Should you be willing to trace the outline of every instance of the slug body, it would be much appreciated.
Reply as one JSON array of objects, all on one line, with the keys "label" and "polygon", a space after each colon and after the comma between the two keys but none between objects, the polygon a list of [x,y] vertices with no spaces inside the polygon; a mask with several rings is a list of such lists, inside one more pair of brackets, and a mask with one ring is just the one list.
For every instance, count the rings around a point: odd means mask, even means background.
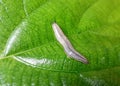
[{"label": "slug body", "polygon": [[52,26],[54,33],[56,38],[64,48],[65,51],[67,55],[71,57],[76,60],[86,64],[88,63],[87,59],[75,50],[72,45],[68,39],[64,34],[60,28],[56,23],[53,23]]}]

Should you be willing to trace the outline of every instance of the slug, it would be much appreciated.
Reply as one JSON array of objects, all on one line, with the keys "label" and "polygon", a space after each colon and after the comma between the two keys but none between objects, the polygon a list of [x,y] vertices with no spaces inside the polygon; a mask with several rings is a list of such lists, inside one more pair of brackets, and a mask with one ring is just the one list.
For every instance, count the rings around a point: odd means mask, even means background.
[{"label": "slug", "polygon": [[74,49],[72,45],[68,39],[64,34],[59,26],[55,23],[53,23],[52,26],[55,36],[58,41],[63,47],[67,55],[72,58],[85,64],[89,63],[88,62],[88,60]]}]

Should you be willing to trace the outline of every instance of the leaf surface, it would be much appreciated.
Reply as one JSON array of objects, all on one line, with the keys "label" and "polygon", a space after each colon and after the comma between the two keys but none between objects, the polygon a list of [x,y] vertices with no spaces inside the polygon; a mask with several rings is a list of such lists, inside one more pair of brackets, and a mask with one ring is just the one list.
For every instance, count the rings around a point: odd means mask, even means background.
[{"label": "leaf surface", "polygon": [[[49,86],[47,85],[54,86],[78,86],[82,85],[87,86],[116,86],[120,84],[120,42],[120,14],[119,16],[120,10],[120,0],[72,0],[74,1],[66,0],[58,0],[60,1],[52,0],[35,0],[37,1],[31,0],[32,1],[26,0],[15,0],[17,1],[11,0],[7,1],[5,0],[1,0],[0,3],[0,59],[0,84],[6,86],[10,85],[21,86]],[[59,44],[54,35],[52,27],[51,27],[53,22],[56,22],[61,28],[64,33],[68,38],[76,50],[86,57],[90,63],[86,65],[67,57],[69,57],[65,53],[63,47]]]}]

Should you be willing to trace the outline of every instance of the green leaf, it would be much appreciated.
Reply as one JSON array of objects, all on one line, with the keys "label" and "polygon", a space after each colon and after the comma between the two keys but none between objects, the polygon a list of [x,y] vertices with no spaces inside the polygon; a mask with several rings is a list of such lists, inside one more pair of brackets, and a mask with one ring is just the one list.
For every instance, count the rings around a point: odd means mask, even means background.
[{"label": "green leaf", "polygon": [[[120,0],[61,0],[57,1],[57,0],[9,0],[10,1],[4,0],[0,0],[0,59],[0,85],[3,86],[63,86],[106,86],[118,86],[120,83],[120,34],[120,5]],[[90,63],[87,65],[81,63],[75,60],[68,58],[64,51],[63,47],[59,44],[55,37],[51,26],[54,21],[59,25],[74,47],[78,51],[88,59]]]}]

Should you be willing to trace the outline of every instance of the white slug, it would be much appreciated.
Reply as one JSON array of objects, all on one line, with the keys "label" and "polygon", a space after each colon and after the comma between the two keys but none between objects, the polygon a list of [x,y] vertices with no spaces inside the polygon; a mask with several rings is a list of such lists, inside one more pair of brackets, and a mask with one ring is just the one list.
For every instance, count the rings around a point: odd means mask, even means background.
[{"label": "white slug", "polygon": [[67,55],[71,57],[76,60],[86,64],[88,63],[87,59],[75,50],[68,39],[64,34],[60,28],[56,23],[53,23],[52,26],[54,33],[56,37],[56,38],[64,48],[65,51]]}]

